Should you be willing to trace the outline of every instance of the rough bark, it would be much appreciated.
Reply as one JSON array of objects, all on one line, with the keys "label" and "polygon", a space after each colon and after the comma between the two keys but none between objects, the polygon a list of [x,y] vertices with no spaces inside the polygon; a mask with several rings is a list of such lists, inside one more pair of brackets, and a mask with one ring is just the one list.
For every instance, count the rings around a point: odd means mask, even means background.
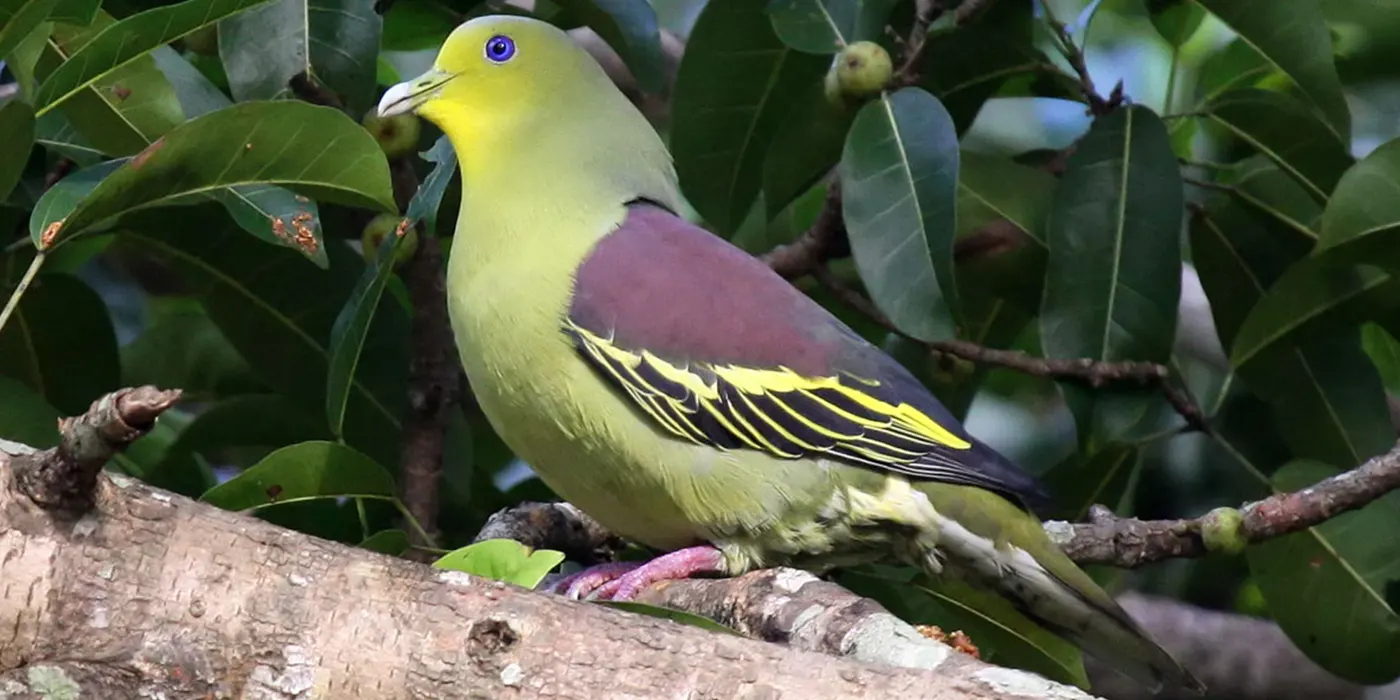
[{"label": "rough bark", "polygon": [[1086,694],[1023,672],[989,666],[929,641],[919,651],[930,671],[874,666],[564,599],[309,537],[236,513],[221,511],[116,475],[100,475],[88,506],[43,506],[17,487],[22,471],[74,468],[53,451],[0,458],[0,690],[10,700],[37,698],[544,698],[941,698],[1088,698]]}]

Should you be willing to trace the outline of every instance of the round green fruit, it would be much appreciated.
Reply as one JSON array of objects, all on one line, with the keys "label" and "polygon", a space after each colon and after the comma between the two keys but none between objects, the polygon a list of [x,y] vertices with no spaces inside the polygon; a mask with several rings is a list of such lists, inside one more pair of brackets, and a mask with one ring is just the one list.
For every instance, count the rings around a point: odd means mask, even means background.
[{"label": "round green fruit", "polygon": [[889,84],[893,76],[893,68],[891,58],[887,51],[877,43],[866,41],[851,43],[837,57],[832,68],[835,75],[835,81],[841,93],[851,97],[866,97],[877,93]]},{"label": "round green fruit", "polygon": [[381,118],[371,112],[362,119],[362,124],[374,137],[387,156],[391,158],[409,154],[416,150],[419,138],[421,126],[418,117],[410,114],[404,114]]},{"label": "round green fruit", "polygon": [[[390,214],[379,214],[364,227],[361,237],[362,253],[365,260],[371,263],[376,263],[379,249],[387,235],[395,235],[405,218]],[[405,240],[399,244],[395,257],[394,266],[398,267],[412,258],[418,245],[418,235],[414,226],[408,226],[404,231]]]}]

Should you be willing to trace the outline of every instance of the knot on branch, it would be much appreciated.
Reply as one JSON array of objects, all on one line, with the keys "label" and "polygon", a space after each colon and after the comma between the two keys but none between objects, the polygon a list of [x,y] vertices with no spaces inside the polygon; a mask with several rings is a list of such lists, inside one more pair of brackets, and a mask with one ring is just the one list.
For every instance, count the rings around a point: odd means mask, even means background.
[{"label": "knot on branch", "polygon": [[163,390],[150,386],[119,390],[101,397],[83,415],[59,419],[60,442],[58,447],[14,458],[11,465],[12,476],[19,491],[45,509],[84,513],[92,507],[97,475],[112,456],[151,430],[157,417],[176,403],[182,394],[180,390]]}]

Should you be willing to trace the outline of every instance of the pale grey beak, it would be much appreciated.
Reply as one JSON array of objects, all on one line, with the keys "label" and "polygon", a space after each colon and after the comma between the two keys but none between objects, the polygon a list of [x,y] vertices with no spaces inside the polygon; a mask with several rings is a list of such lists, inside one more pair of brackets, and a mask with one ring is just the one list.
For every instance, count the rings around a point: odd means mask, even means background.
[{"label": "pale grey beak", "polygon": [[376,108],[379,118],[409,113],[414,111],[423,104],[440,94],[443,86],[455,75],[436,69],[432,69],[418,77],[392,86],[384,94]]}]

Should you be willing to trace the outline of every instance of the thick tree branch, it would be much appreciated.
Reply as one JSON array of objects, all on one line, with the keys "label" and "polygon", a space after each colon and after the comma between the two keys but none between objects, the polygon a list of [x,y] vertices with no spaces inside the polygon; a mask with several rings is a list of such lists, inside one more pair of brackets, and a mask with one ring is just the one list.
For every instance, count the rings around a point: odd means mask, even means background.
[{"label": "thick tree branch", "polygon": [[[305,536],[243,515],[216,509],[117,475],[99,476],[86,496],[93,509],[80,518],[57,517],[18,488],[14,472],[37,459],[57,470],[87,470],[97,452],[85,448],[14,457],[0,453],[0,687],[14,698],[54,697],[55,687],[74,698],[217,697],[385,699],[392,698],[692,697],[735,698],[938,698],[942,700],[1090,697],[1027,673],[991,666],[926,641],[906,639],[917,663],[881,667],[724,634],[540,593]],[[134,422],[146,427],[163,402],[121,402],[128,389],[103,399],[86,415],[65,424],[64,444],[74,444],[81,425],[102,428],[90,434],[107,454],[130,441]],[[771,591],[820,592],[826,587],[798,572],[774,572],[767,579]],[[852,649],[870,649],[869,624],[848,623],[841,643]],[[844,620],[840,606],[815,615]],[[804,616],[790,607],[771,609],[798,620]]]}]

